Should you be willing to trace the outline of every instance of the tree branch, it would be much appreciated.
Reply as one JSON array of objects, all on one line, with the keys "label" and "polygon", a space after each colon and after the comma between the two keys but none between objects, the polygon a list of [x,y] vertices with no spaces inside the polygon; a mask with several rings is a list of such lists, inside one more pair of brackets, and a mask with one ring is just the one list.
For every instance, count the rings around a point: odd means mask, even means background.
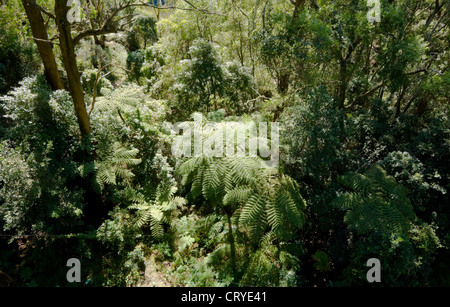
[{"label": "tree branch", "polygon": [[346,106],[345,105],[345,109],[349,109],[353,107],[355,105],[362,99],[372,94],[382,87],[383,87],[385,83],[383,82],[382,82],[378,84],[378,85],[366,92],[357,97],[352,103]]},{"label": "tree branch", "polygon": [[197,11],[202,13],[220,16],[227,16],[221,14],[209,11],[205,9],[198,8],[189,1],[183,0],[183,1],[193,8],[181,8],[176,6],[172,6],[160,7],[144,2],[134,3],[133,1],[129,1],[121,5],[115,9],[112,13],[106,20],[101,28],[93,29],[89,29],[82,32],[77,35],[74,39],[74,45],[78,44],[82,39],[90,36],[94,36],[115,33],[120,30],[113,26],[114,21],[115,22],[114,18],[122,11],[128,8],[133,7],[138,7],[142,6],[147,7],[158,9],[177,9],[191,11]]},{"label": "tree branch", "polygon": [[92,101],[88,114],[89,118],[94,108],[95,102],[96,102],[97,92],[97,87],[100,80],[108,75],[112,73],[112,71],[111,71],[107,73],[102,76],[100,76],[102,71],[107,67],[111,64],[109,64],[100,68],[97,73],[95,83],[94,81],[93,96]]},{"label": "tree branch", "polygon": [[85,38],[89,36],[96,36],[114,33],[118,32],[116,28],[111,28],[109,29],[104,27],[100,29],[89,29],[82,32],[77,35],[74,39],[74,45],[78,44],[81,40],[81,39]]},{"label": "tree branch", "polygon": [[182,0],[193,8],[193,10],[201,12],[207,14],[215,15],[224,17],[227,15],[220,14],[215,12],[211,12],[205,9],[198,8],[191,3],[190,1],[184,0]]},{"label": "tree branch", "polygon": [[36,4],[37,6],[40,10],[41,11],[46,15],[55,20],[55,15],[54,15],[46,10],[42,7]]}]

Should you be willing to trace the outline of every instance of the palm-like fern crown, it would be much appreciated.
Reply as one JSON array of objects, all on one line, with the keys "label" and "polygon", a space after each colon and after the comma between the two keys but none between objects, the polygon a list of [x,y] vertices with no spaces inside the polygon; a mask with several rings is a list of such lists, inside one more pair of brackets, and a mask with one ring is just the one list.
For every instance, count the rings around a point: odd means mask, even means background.
[{"label": "palm-like fern crown", "polygon": [[253,239],[259,239],[267,230],[272,230],[279,239],[289,239],[294,232],[295,228],[301,228],[305,220],[303,212],[306,206],[305,202],[301,196],[296,182],[289,177],[276,174],[272,169],[266,168],[263,160],[258,157],[226,157],[220,158],[194,157],[186,160],[178,166],[177,170],[183,177],[183,182],[191,185],[190,191],[194,197],[202,196],[211,204],[215,206],[230,207],[235,212],[233,217],[238,223],[242,230],[248,230]]},{"label": "palm-like fern crown", "polygon": [[406,189],[401,185],[396,182],[394,178],[386,175],[386,172],[378,165],[376,164],[371,167],[363,174],[351,172],[339,177],[339,182],[346,188],[350,190],[337,198],[334,204],[339,208],[347,210],[344,220],[351,228],[362,234],[372,231],[401,232],[406,231],[410,228],[411,222],[415,221],[415,214],[412,206],[408,198]]},{"label": "palm-like fern crown", "polygon": [[159,239],[163,236],[164,232],[163,224],[166,224],[172,227],[179,213],[179,209],[186,203],[185,199],[181,197],[175,196],[177,189],[175,186],[171,186],[159,185],[154,195],[150,199],[140,192],[139,192],[134,189],[130,188],[125,191],[127,198],[131,200],[134,204],[128,208],[136,210],[137,218],[135,222],[135,227],[140,228],[146,225],[150,226],[152,238]]},{"label": "palm-like fern crown", "polygon": [[91,174],[93,174],[91,184],[94,191],[101,193],[106,185],[116,185],[119,179],[126,181],[131,179],[134,175],[132,171],[129,167],[137,165],[141,162],[141,159],[135,157],[139,151],[136,149],[128,149],[124,147],[118,142],[111,144],[101,142],[99,145],[101,147],[99,151],[102,156],[100,160],[86,163],[80,166],[78,170],[82,177],[86,177]]}]

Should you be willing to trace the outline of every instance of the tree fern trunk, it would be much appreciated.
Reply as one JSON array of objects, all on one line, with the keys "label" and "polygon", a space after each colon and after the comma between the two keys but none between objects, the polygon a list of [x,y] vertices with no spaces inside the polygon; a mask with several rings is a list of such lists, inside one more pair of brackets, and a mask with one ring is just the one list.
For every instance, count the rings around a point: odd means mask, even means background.
[{"label": "tree fern trunk", "polygon": [[237,279],[236,257],[235,251],[235,247],[234,236],[233,234],[231,217],[228,213],[227,215],[228,227],[228,236],[230,247],[231,261],[233,276],[234,281],[238,280]]}]

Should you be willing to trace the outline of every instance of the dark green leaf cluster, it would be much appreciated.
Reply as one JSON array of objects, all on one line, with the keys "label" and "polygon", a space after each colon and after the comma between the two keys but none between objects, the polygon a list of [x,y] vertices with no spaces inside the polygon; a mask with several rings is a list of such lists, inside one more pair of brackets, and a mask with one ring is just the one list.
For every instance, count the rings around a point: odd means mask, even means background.
[{"label": "dark green leaf cluster", "polygon": [[363,234],[372,231],[390,232],[397,233],[407,232],[416,218],[405,188],[396,182],[394,178],[387,176],[385,171],[378,165],[375,164],[363,174],[353,173],[348,173],[342,176],[338,179],[341,184],[352,192],[345,193],[338,197],[335,201],[336,206],[347,211],[344,220],[351,229],[355,229],[359,233]]}]

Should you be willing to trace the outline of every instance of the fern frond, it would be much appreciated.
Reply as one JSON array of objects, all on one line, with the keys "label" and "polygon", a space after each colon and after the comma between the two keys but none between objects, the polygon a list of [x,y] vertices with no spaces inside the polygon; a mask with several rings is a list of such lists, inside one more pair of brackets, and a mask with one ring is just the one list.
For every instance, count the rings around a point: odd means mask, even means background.
[{"label": "fern frond", "polygon": [[197,171],[194,179],[192,183],[191,190],[191,194],[195,197],[202,195],[203,189],[203,183],[204,173],[203,169],[201,169]]},{"label": "fern frond", "polygon": [[245,184],[254,183],[257,177],[255,171],[260,168],[260,164],[256,158],[244,157],[237,157],[233,158],[227,158],[231,173],[236,184]]},{"label": "fern frond", "polygon": [[267,224],[266,198],[262,195],[253,194],[241,210],[239,220],[239,224],[250,227],[250,234],[254,239],[258,237],[263,231]]},{"label": "fern frond", "polygon": [[162,227],[161,221],[158,220],[151,216],[150,221],[150,227],[152,236],[156,239],[160,239],[163,236],[164,232],[163,225]]},{"label": "fern frond", "polygon": [[407,196],[405,188],[396,182],[394,178],[386,175],[386,172],[379,165],[375,164],[366,171],[363,175],[354,173],[347,173],[339,178],[339,182],[345,187],[353,191],[347,192],[337,198],[334,203],[337,207],[347,211],[344,218],[344,222],[348,224],[350,228],[356,229],[360,233],[366,233],[373,230],[378,230],[390,232],[403,232],[408,230],[415,218],[415,214],[410,201]]},{"label": "fern frond", "polygon": [[221,185],[221,181],[219,177],[217,164],[215,163],[211,163],[205,170],[204,176],[202,184],[202,192],[205,199],[212,201],[216,199],[216,193],[219,192],[219,188]]},{"label": "fern frond", "polygon": [[93,162],[88,162],[90,163],[86,163],[78,167],[78,173],[84,178],[88,175],[95,172],[95,163]]},{"label": "fern frond", "polygon": [[151,213],[150,210],[146,209],[145,210],[142,206],[139,210],[139,214],[135,223],[135,225],[139,228],[141,228],[148,223],[149,223],[151,217]]},{"label": "fern frond", "polygon": [[239,186],[229,191],[225,195],[223,199],[223,205],[226,206],[241,203],[245,203],[252,194],[253,193],[253,189],[247,186]]}]

